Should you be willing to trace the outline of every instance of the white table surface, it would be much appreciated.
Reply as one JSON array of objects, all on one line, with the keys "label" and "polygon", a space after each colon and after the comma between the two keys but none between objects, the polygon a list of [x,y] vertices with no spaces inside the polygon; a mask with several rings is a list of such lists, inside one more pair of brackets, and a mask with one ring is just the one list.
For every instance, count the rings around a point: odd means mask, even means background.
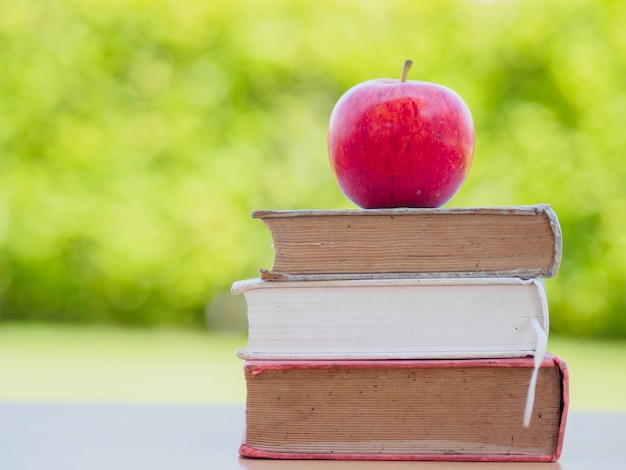
[{"label": "white table surface", "polygon": [[434,469],[467,470],[483,468],[490,470],[506,469],[515,470],[541,469],[585,470],[626,469],[626,413],[582,413],[570,412],[562,457],[558,463],[538,464],[514,463],[488,463],[325,461],[282,461],[239,458],[237,451],[244,430],[244,408],[240,406],[187,406],[9,403],[0,403],[0,470],[62,469],[107,470],[143,469],[218,470],[243,469],[251,470],[284,469],[379,470]]}]

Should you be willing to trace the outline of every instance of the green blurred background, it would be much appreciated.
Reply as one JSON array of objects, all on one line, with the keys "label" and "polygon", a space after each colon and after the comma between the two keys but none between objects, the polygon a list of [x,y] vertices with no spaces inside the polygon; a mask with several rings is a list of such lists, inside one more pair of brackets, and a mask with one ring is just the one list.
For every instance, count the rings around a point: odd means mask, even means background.
[{"label": "green blurred background", "polygon": [[403,59],[415,60],[409,78],[441,83],[459,92],[473,112],[477,139],[474,163],[466,182],[447,207],[551,203],[558,214],[564,235],[564,257],[558,277],[547,281],[552,333],[561,337],[612,339],[622,344],[626,334],[626,13],[624,2],[583,0],[336,1],[54,0],[19,0],[0,2],[0,320],[7,357],[21,323],[93,326],[240,332],[230,344],[245,344],[245,312],[241,301],[228,295],[232,281],[253,276],[272,263],[271,237],[263,224],[250,218],[252,209],[353,208],[338,189],[328,164],[325,135],[332,106],[351,85],[373,78],[399,77]]}]

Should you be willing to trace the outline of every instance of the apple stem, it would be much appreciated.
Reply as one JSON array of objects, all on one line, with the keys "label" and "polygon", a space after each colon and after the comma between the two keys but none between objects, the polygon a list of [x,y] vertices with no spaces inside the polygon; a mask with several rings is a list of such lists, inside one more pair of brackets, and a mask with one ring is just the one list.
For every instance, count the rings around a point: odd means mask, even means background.
[{"label": "apple stem", "polygon": [[400,82],[406,82],[409,70],[413,64],[413,60],[408,59],[404,61],[402,71],[401,78]]}]

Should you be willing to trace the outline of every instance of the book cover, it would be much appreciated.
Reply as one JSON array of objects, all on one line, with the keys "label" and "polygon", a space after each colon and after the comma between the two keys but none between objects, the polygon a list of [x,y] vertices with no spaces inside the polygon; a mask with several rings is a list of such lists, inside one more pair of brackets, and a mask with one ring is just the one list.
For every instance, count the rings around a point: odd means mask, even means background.
[{"label": "book cover", "polygon": [[561,453],[569,403],[567,366],[559,357],[548,355],[541,361],[535,392],[536,396],[529,425],[523,426],[524,410],[534,363],[533,358],[375,361],[247,361],[244,366],[247,387],[246,434],[238,452],[245,457],[281,459],[496,461],[549,462],[557,460]]},{"label": "book cover", "polygon": [[380,277],[500,277],[504,276],[531,277],[554,277],[561,263],[562,235],[557,216],[549,205],[472,208],[349,210],[294,210],[290,211],[254,210],[251,216],[263,220],[273,236],[274,260],[272,269],[261,269],[261,277],[266,280],[283,280],[339,278],[352,279]]},{"label": "book cover", "polygon": [[273,282],[256,279],[234,282],[232,293],[245,295],[248,312],[248,341],[245,349],[237,352],[242,359],[399,359],[477,357],[507,357],[533,355],[546,340],[549,328],[548,307],[542,280],[510,278],[450,278],[446,279],[393,279]]}]

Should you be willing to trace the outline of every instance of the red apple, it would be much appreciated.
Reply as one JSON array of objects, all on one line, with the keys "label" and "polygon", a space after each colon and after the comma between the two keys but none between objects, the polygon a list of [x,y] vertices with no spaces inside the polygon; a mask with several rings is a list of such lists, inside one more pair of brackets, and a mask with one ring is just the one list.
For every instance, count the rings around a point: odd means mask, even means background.
[{"label": "red apple", "polygon": [[328,148],[331,166],[340,188],[349,200],[363,208],[385,208],[406,207],[425,208],[440,207],[453,197],[467,176],[473,159],[474,143],[474,126],[469,108],[458,94],[442,85],[406,79],[412,61],[405,61],[401,79],[375,79],[358,84],[347,91],[336,104],[331,114],[328,136]]}]

